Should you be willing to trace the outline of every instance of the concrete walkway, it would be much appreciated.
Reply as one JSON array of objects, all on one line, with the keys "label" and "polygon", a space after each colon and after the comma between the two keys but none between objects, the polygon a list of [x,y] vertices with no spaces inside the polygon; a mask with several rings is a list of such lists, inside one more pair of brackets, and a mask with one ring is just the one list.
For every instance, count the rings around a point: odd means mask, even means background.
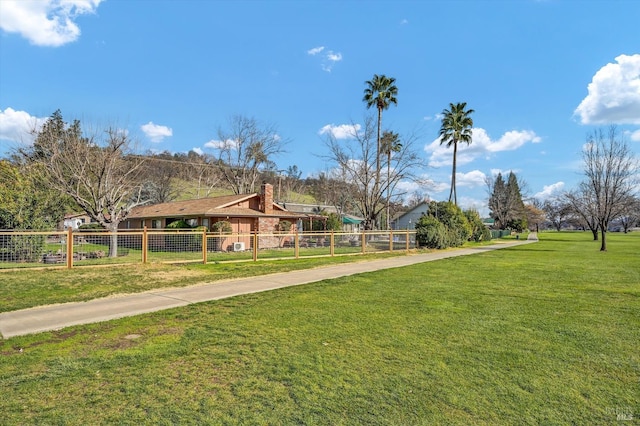
[{"label": "concrete walkway", "polygon": [[487,246],[434,252],[369,261],[357,262],[305,270],[223,281],[180,288],[160,289],[142,293],[112,296],[85,302],[78,302],[44,306],[15,311],[0,313],[0,334],[5,338],[61,329],[69,326],[99,322],[197,303],[303,284],[379,270],[407,266],[447,258],[473,254],[530,243],[537,240],[536,234],[530,234],[529,240],[503,242]]}]

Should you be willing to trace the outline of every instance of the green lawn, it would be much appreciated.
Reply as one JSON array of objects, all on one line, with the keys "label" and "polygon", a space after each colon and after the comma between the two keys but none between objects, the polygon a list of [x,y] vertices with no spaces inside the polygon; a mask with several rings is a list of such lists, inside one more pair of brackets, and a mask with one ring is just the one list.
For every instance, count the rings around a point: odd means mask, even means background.
[{"label": "green lawn", "polygon": [[4,424],[381,424],[487,424],[619,424],[617,418],[640,418],[640,234],[609,234],[609,251],[603,254],[588,233],[544,233],[539,243],[240,297],[97,324],[0,341],[0,409]]},{"label": "green lawn", "polygon": [[75,301],[84,301],[116,294],[141,292],[159,288],[180,287],[234,278],[238,278],[304,269],[334,264],[360,261],[406,255],[402,250],[394,253],[382,253],[352,256],[292,259],[254,262],[212,263],[205,265],[199,263],[187,264],[161,264],[157,263],[96,267],[79,267],[71,270],[62,268],[35,270],[21,269],[0,272],[0,312],[9,311],[42,305]]}]

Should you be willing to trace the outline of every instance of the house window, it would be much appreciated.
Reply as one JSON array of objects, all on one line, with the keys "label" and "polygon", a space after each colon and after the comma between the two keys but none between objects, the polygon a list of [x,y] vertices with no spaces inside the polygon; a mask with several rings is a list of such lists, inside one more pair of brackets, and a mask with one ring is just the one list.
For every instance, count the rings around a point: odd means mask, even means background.
[{"label": "house window", "polygon": [[186,219],[186,223],[192,227],[194,227],[198,226],[198,219],[196,218]]},{"label": "house window", "polygon": [[207,218],[203,218],[202,221],[202,226],[207,227],[205,228],[209,229],[209,219]]},{"label": "house window", "polygon": [[161,228],[161,220],[159,220],[155,219],[157,220],[152,220],[151,223],[153,229],[157,229]]}]

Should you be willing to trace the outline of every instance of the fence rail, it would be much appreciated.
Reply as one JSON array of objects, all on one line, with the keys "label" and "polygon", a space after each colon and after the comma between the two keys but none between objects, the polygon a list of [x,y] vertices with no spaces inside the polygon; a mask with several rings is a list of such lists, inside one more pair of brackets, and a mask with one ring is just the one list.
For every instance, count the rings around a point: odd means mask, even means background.
[{"label": "fence rail", "polygon": [[79,266],[137,263],[213,262],[306,257],[317,256],[334,256],[396,251],[407,251],[416,247],[415,230],[390,231],[339,232],[323,231],[318,232],[220,233],[190,230],[143,230],[120,231],[116,233],[102,231],[59,231],[55,232],[15,231],[0,232],[0,269],[10,269],[41,266],[73,268]]}]

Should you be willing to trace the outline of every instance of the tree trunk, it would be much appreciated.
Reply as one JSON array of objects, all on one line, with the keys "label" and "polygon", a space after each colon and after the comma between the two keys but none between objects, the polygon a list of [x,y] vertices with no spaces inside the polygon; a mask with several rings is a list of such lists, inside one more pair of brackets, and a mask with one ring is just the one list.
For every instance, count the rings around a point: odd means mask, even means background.
[{"label": "tree trunk", "polygon": [[457,142],[454,138],[453,145],[454,145],[453,162],[451,182],[451,188],[449,198],[449,202],[451,202],[453,195],[454,205],[457,205],[457,200],[456,187],[455,189],[456,184],[455,179],[456,173],[456,169],[457,147]]},{"label": "tree trunk", "polygon": [[[378,197],[378,194],[380,186],[380,157],[381,135],[381,124],[382,108],[378,107],[378,113],[377,134],[377,138],[376,161],[376,172],[374,186],[374,193],[373,195],[374,199]],[[376,217],[373,218],[375,223]],[[373,207],[375,211],[375,204]]]},{"label": "tree trunk", "polygon": [[598,241],[598,230],[597,228],[595,229],[591,229],[591,231],[593,235],[593,239],[594,241]]},{"label": "tree trunk", "polygon": [[389,218],[390,210],[390,170],[391,152],[391,148],[387,147],[389,150],[388,157],[387,162],[388,160],[387,167],[387,201],[386,210],[386,229],[389,230],[390,228],[390,216]]},{"label": "tree trunk", "polygon": [[112,224],[107,228],[110,234],[110,240],[109,257],[115,258],[118,254],[118,241],[117,228],[118,230],[117,223],[115,226]]},{"label": "tree trunk", "polygon": [[601,246],[600,251],[607,251],[606,244],[606,227],[602,227],[601,225],[601,237],[602,235],[601,242]]}]

